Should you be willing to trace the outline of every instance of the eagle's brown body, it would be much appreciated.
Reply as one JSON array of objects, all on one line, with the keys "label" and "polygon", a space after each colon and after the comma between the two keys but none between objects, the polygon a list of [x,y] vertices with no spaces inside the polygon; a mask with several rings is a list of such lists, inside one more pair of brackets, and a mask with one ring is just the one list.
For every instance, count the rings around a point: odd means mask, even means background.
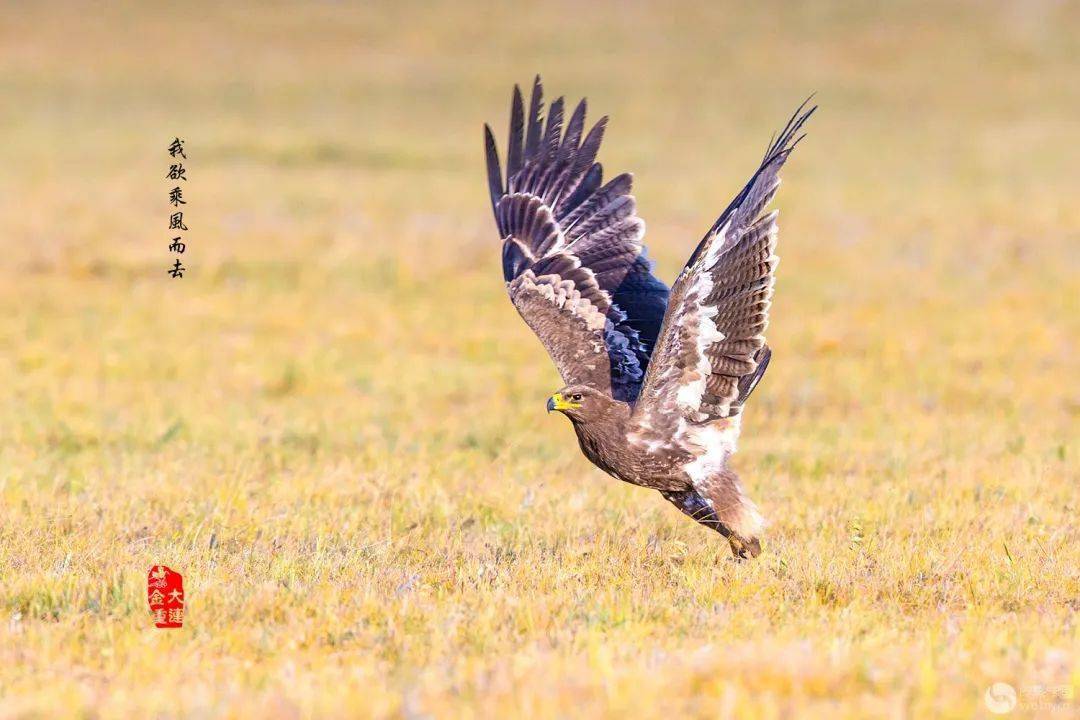
[{"label": "eagle's brown body", "polygon": [[[581,407],[562,410],[570,417],[583,454],[595,465],[614,477],[629,483],[657,490],[681,510],[703,524],[720,532],[728,538],[738,556],[757,555],[762,521],[753,503],[744,495],[737,476],[727,465],[727,459],[734,450],[739,430],[739,418],[714,420],[697,431],[711,436],[711,441],[697,442],[697,436],[687,437],[651,427],[628,403],[613,400],[585,386],[571,387],[561,392],[557,396],[581,394]],[[694,471],[704,458],[708,460],[698,473]]]},{"label": "eagle's brown body", "polygon": [[568,386],[550,399],[548,409],[561,411],[571,419],[583,452],[594,464],[620,480],[657,490],[683,512],[727,537],[737,557],[755,556],[759,551],[763,520],[728,464],[740,432],[741,408],[767,367],[770,355],[764,336],[775,271],[776,213],[762,212],[779,185],[778,172],[799,138],[795,134],[812,112],[799,110],[767,152],[761,166],[704,237],[670,290],[653,276],[641,242],[645,225],[636,215],[630,176],[624,173],[602,185],[602,168],[595,160],[606,123],[605,117],[584,135],[585,102],[580,102],[563,131],[563,98],[551,104],[544,124],[541,85],[536,79],[527,118],[520,90],[514,88],[505,184],[490,128],[485,128],[489,186],[503,248],[504,279],[514,305],[548,350]]},{"label": "eagle's brown body", "polygon": [[612,409],[599,418],[591,418],[587,421],[574,421],[573,426],[583,453],[595,465],[614,477],[629,483],[659,490],[678,490],[687,489],[689,480],[680,466],[690,460],[689,454],[674,448],[661,452],[650,452],[646,446],[632,440],[642,430],[631,417],[630,405],[623,403],[613,403]]}]

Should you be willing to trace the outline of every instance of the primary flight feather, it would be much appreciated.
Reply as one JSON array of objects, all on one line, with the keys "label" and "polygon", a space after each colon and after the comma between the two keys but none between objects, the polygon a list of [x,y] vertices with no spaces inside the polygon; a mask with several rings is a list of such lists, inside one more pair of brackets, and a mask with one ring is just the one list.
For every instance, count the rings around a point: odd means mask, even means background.
[{"label": "primary flight feather", "polygon": [[563,129],[564,99],[554,100],[545,114],[540,78],[533,85],[527,113],[520,89],[514,86],[504,178],[491,128],[484,125],[489,192],[502,245],[503,274],[512,303],[546,348],[567,386],[549,398],[547,408],[570,418],[584,454],[597,466],[620,480],[655,489],[688,516],[726,536],[737,558],[759,555],[763,518],[728,464],[740,432],[740,410],[767,368],[771,354],[764,337],[774,285],[777,212],[764,212],[780,184],[779,171],[801,137],[798,132],[817,107],[801,106],[769,147],[758,169],[701,240],[671,289],[654,276],[643,245],[644,223],[637,215],[630,174],[620,174],[605,183],[597,155],[608,119],[604,117],[585,133],[586,101],[579,102]]}]

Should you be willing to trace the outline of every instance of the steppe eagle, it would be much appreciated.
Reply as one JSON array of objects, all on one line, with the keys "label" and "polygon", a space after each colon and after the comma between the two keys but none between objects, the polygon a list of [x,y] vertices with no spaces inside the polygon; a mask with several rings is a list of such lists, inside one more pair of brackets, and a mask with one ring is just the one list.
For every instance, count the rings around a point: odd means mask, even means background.
[{"label": "steppe eagle", "polygon": [[557,98],[544,113],[542,85],[538,76],[533,85],[527,115],[520,87],[514,86],[504,178],[491,128],[485,124],[485,150],[490,194],[502,248],[503,274],[512,303],[546,348],[567,385],[549,398],[547,407],[570,418],[584,454],[597,466],[622,481],[655,489],[688,516],[727,537],[736,558],[757,557],[764,520],[728,464],[740,433],[740,411],[768,366],[771,353],[764,337],[774,285],[777,211],[764,212],[779,185],[779,171],[802,136],[798,132],[815,109],[804,102],[769,146],[759,167],[701,240],[670,290],[654,276],[643,246],[644,222],[637,216],[629,173],[620,174],[604,182],[601,164],[595,161],[608,119],[604,117],[585,133],[585,99],[576,106],[564,128],[564,99]]}]

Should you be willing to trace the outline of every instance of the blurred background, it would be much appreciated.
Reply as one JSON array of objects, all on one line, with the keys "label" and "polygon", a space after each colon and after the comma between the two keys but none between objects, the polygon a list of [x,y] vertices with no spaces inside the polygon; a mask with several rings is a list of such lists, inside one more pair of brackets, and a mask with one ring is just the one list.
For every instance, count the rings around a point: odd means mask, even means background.
[{"label": "blurred background", "polygon": [[[762,717],[813,707],[860,716],[898,712],[973,714],[988,681],[1075,686],[1080,260],[1080,3],[1052,1],[912,2],[606,3],[0,3],[0,36],[0,467],[0,685],[12,714],[70,708],[169,714],[301,714],[364,708],[365,714],[630,712],[650,704],[692,714]],[[769,336],[774,362],[748,413],[739,468],[773,524],[770,555],[751,569],[724,564],[725,549],[646,493],[609,481],[581,459],[569,429],[542,414],[544,398],[561,384],[546,355],[505,299],[482,165],[481,123],[492,122],[504,155],[511,87],[539,73],[549,99],[589,97],[589,118],[612,117],[600,156],[608,175],[630,170],[658,276],[670,283],[696,242],[754,169],[771,136],[810,92],[821,107],[783,176],[778,289]],[[150,630],[141,593],[147,566],[162,562],[184,573],[194,618],[182,636]],[[168,145],[176,135],[186,141],[184,278],[170,279]]]}]

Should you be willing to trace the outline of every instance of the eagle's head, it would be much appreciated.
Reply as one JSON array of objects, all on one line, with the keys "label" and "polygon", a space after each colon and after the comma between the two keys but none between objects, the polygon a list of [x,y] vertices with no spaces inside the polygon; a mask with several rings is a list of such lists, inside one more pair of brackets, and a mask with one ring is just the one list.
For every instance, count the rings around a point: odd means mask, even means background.
[{"label": "eagle's head", "polygon": [[556,411],[561,412],[575,422],[586,422],[604,417],[615,401],[607,395],[594,388],[583,385],[570,385],[552,395],[547,401],[547,412]]}]

